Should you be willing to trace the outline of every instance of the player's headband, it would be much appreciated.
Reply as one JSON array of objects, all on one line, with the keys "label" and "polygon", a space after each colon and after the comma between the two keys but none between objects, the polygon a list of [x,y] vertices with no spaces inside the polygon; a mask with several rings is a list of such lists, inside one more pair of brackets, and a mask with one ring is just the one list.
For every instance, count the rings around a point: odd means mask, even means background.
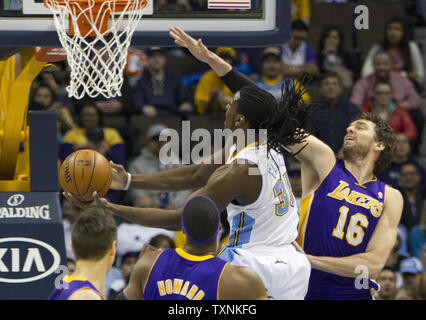
[{"label": "player's headband", "polygon": [[[183,209],[181,217],[181,222],[182,230],[185,234],[188,240],[193,243],[198,245],[202,245],[207,244],[214,241],[216,238],[220,229],[220,213],[216,205],[209,197],[200,195],[192,198],[186,203]],[[218,220],[217,227],[215,232],[212,236],[205,240],[198,240],[193,238],[187,231],[185,226],[184,221],[185,210],[188,204],[195,198],[202,198],[206,199],[212,204],[216,211],[218,216]]]}]

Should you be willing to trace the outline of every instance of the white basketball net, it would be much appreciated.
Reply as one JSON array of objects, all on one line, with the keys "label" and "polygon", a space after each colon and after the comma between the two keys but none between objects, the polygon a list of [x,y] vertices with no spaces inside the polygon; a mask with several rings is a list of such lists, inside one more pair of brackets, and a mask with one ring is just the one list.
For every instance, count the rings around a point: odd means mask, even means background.
[{"label": "white basketball net", "polygon": [[[127,1],[124,9],[120,12],[115,12],[116,0],[106,0],[102,3],[97,2],[100,7],[99,15],[92,11],[96,2],[92,0],[85,0],[82,6],[77,2],[69,1],[45,0],[45,5],[49,7],[53,13],[55,24],[60,41],[67,54],[67,60],[71,70],[70,84],[67,88],[68,96],[80,99],[86,96],[95,97],[100,94],[107,98],[121,96],[121,88],[123,81],[123,70],[126,63],[127,54],[133,33],[143,14],[142,1],[138,0],[131,0]],[[90,36],[81,34],[77,21],[83,17],[90,26]],[[108,30],[101,33],[97,26],[102,20],[109,18]],[[74,29],[73,37],[67,32],[68,27]]]}]

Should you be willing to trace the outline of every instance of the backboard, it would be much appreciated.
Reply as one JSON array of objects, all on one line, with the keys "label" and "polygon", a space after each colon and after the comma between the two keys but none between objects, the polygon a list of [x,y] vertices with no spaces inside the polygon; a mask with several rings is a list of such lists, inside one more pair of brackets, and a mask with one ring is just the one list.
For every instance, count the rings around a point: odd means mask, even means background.
[{"label": "backboard", "polygon": [[[291,23],[291,0],[223,0],[219,1],[207,0],[186,0],[187,6],[178,6],[178,1],[168,0],[149,0],[149,4],[144,10],[144,15],[135,32],[132,39],[132,46],[161,46],[166,47],[175,46],[168,32],[170,26],[178,26],[196,38],[201,38],[209,46],[257,47],[284,44],[290,35]],[[61,47],[56,31],[53,19],[49,9],[45,8],[42,0],[0,0],[0,46],[7,47],[51,46]]]}]

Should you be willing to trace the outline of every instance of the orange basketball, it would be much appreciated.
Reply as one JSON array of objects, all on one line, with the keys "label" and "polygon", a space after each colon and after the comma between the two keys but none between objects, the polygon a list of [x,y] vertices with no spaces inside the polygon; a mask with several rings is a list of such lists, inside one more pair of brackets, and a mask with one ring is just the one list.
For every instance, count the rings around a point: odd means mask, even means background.
[{"label": "orange basketball", "polygon": [[83,202],[92,202],[93,200],[92,194],[95,190],[100,197],[104,196],[109,189],[112,178],[112,172],[108,160],[99,152],[89,149],[82,149],[74,152],[67,157],[61,165],[59,176],[60,184],[63,190],[72,194],[74,197]]}]

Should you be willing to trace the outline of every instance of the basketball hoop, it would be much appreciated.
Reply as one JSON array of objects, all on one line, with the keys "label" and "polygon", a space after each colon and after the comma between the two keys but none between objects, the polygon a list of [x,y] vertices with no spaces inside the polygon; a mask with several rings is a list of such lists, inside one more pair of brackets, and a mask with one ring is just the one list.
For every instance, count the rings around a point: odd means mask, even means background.
[{"label": "basketball hoop", "polygon": [[127,53],[135,29],[143,14],[143,9],[147,6],[148,0],[44,0],[44,5],[51,9],[60,41],[67,54],[67,60],[71,70],[70,84],[67,88],[68,96],[80,99],[84,96],[96,97],[100,94],[107,98],[121,96],[121,88],[123,81],[123,70],[126,63]]}]

